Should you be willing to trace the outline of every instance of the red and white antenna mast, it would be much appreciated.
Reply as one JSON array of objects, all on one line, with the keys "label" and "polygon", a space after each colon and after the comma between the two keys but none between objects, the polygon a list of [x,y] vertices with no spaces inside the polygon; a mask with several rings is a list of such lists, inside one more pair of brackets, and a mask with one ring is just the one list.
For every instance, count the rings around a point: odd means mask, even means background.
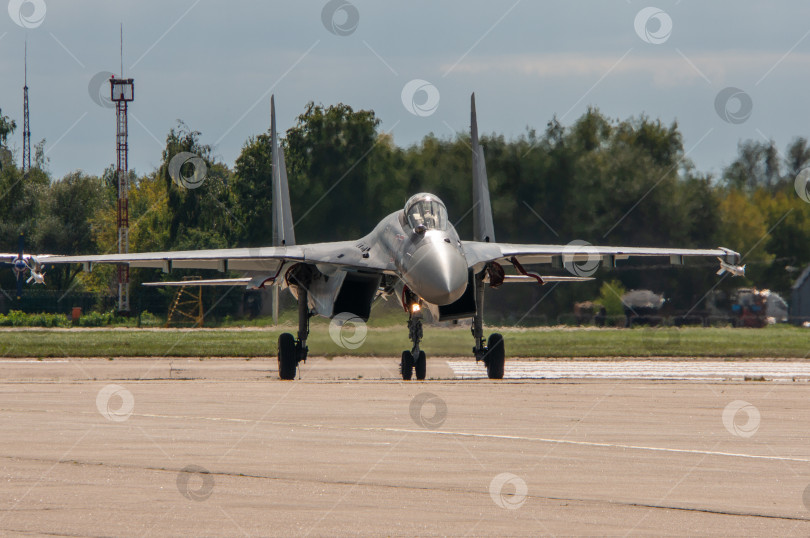
[{"label": "red and white antenna mast", "polygon": [[[134,82],[133,78],[123,79],[123,61],[121,79],[115,79],[113,74],[110,80],[111,88],[111,100],[116,104],[116,170],[118,182],[117,218],[118,234],[118,254],[128,254],[129,243],[128,236],[129,232],[128,217],[128,191],[129,187],[128,174],[128,137],[127,104],[134,100]],[[118,283],[118,312],[130,312],[129,289],[129,265],[122,264],[117,267]]]}]

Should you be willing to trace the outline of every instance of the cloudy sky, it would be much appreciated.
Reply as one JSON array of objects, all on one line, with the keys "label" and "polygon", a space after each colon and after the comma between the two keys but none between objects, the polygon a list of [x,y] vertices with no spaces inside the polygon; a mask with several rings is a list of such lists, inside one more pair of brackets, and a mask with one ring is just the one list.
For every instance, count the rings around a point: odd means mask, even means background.
[{"label": "cloudy sky", "polygon": [[114,161],[114,111],[99,99],[98,72],[120,72],[119,23],[124,26],[124,75],[135,78],[136,98],[130,109],[130,167],[143,174],[157,167],[167,131],[180,119],[202,134],[217,158],[231,166],[246,139],[269,128],[269,95],[275,92],[280,130],[289,128],[308,101],[373,109],[399,145],[411,145],[430,132],[446,137],[469,129],[469,94],[476,91],[480,129],[514,138],[531,126],[542,131],[553,114],[569,125],[591,104],[614,119],[644,114],[680,125],[690,157],[702,171],[717,173],[735,157],[737,142],[743,139],[775,140],[781,150],[794,136],[810,136],[810,109],[806,97],[810,81],[810,2],[784,1],[771,5],[751,0],[709,2],[662,0],[651,5],[646,0],[566,1],[433,1],[385,2],[368,0],[264,1],[167,0],[159,1],[2,0],[8,3],[7,13],[0,12],[0,109],[19,123],[12,145],[22,148],[23,46],[27,37],[32,140],[45,139],[51,171],[58,176],[79,168],[97,174]]}]

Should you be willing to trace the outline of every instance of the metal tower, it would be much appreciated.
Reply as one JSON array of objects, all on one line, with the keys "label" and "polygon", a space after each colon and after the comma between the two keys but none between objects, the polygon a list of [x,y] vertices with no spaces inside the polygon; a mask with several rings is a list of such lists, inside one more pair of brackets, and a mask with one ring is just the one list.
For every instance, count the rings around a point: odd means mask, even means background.
[{"label": "metal tower", "polygon": [[27,40],[25,45],[24,66],[24,93],[23,114],[24,118],[23,123],[23,144],[22,171],[23,175],[27,174],[31,167],[30,125],[29,122],[29,105],[27,79]]},{"label": "metal tower", "polygon": [[[118,254],[128,253],[128,190],[129,186],[128,177],[128,140],[127,103],[134,100],[134,79],[115,79],[113,74],[110,80],[111,88],[111,99],[116,105],[116,153],[117,157],[116,168],[118,183],[118,200],[117,215],[118,237]],[[120,264],[117,271],[118,277],[119,312],[129,312],[130,308],[129,293],[129,266],[125,264]]]}]

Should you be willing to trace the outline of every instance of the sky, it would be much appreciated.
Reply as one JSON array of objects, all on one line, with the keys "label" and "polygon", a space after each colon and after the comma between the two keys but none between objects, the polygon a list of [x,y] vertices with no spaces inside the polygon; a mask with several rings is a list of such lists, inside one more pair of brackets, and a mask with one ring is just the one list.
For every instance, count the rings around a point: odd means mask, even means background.
[{"label": "sky", "polygon": [[21,155],[24,42],[28,40],[28,78],[32,143],[44,139],[50,170],[57,178],[77,169],[96,175],[115,161],[115,112],[105,100],[109,88],[106,73],[121,73],[119,33],[123,22],[123,75],[135,79],[135,99],[129,109],[130,169],[147,174],[159,166],[167,132],[181,120],[213,147],[214,157],[231,167],[247,139],[269,129],[269,95],[275,94],[279,131],[289,129],[310,100],[327,105],[343,102],[357,109],[373,109],[382,121],[379,127],[403,147],[419,142],[428,133],[447,138],[469,130],[469,96],[475,91],[480,131],[514,138],[533,128],[541,133],[553,115],[569,126],[591,105],[613,119],[644,115],[679,124],[687,154],[700,171],[717,175],[735,158],[739,140],[774,140],[781,152],[795,136],[810,137],[810,3],[804,1],[760,2],[749,0],[704,2],[680,0],[539,1],[535,0],[382,2],[369,0],[293,1],[139,0],[3,0],[9,10],[0,10],[0,109],[19,124],[10,144]]}]

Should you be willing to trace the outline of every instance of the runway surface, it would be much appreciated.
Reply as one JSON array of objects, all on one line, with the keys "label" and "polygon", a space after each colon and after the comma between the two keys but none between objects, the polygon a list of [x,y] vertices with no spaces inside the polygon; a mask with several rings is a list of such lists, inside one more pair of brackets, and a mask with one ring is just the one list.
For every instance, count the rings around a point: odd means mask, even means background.
[{"label": "runway surface", "polygon": [[87,536],[131,535],[324,536],[347,535],[392,536],[660,536],[803,536],[810,533],[810,384],[810,371],[805,362],[639,361],[510,361],[506,374],[522,378],[496,382],[480,378],[473,361],[428,359],[429,382],[400,382],[396,358],[313,358],[303,366],[299,381],[278,382],[273,359],[65,359],[55,360],[4,360],[0,392],[0,534]]},{"label": "runway surface", "polygon": [[[594,360],[560,361],[514,361],[509,364],[503,376],[507,379],[583,379],[592,378],[623,379],[740,380],[759,378],[778,380],[810,379],[810,362],[740,361],[719,361],[713,360],[687,363],[683,361],[663,360],[616,360],[616,361]],[[487,377],[486,370],[483,364],[468,360],[447,361],[457,379],[482,379]]]}]

